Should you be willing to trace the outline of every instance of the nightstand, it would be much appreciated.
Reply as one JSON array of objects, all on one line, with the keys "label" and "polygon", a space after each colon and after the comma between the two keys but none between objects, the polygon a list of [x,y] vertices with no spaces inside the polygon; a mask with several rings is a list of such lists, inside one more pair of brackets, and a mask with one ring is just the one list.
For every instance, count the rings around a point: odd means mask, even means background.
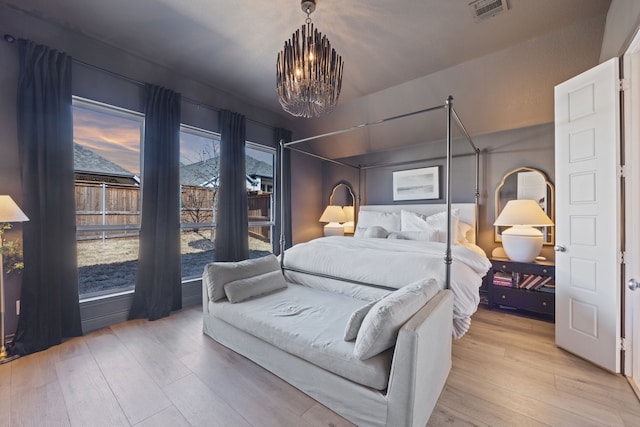
[{"label": "nightstand", "polygon": [[555,266],[553,262],[544,261],[528,262],[518,262],[507,259],[491,258],[492,267],[487,274],[485,281],[487,285],[489,308],[501,307],[521,310],[548,318],[555,318]]}]

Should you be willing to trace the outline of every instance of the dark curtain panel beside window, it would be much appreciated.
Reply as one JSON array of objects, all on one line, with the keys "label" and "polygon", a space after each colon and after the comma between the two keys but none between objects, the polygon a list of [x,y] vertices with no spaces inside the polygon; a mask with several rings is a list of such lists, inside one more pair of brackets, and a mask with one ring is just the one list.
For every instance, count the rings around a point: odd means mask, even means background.
[{"label": "dark curtain panel beside window", "polygon": [[[290,153],[290,149],[285,149],[281,159],[280,141],[290,142],[292,138],[292,133],[288,130],[280,128],[274,128],[274,140],[277,148],[276,165],[276,182],[275,233],[276,242],[274,245],[274,254],[280,255],[280,231],[282,226],[284,228],[285,244],[285,249],[292,247],[291,205],[290,202],[291,198]],[[284,204],[285,208],[284,217],[284,223],[282,223],[281,210],[281,198],[284,198]],[[281,163],[283,166],[285,176],[281,176]]]},{"label": "dark curtain panel beside window", "polygon": [[79,307],[76,245],[72,114],[71,109],[71,58],[65,54],[27,40],[18,40],[20,63],[17,103],[17,122],[23,186],[23,209],[30,220],[23,225],[24,270],[21,292],[21,310],[12,352],[23,355],[39,351],[60,343],[62,338],[82,335]]},{"label": "dark curtain panel beside window", "polygon": [[249,258],[248,237],[248,207],[246,181],[246,145],[245,141],[246,129],[246,120],[243,115],[224,110],[219,113],[221,141],[220,146],[220,168],[218,205],[216,219],[215,261],[239,261]]},{"label": "dark curtain panel beside window", "polygon": [[181,278],[180,236],[179,148],[180,140],[180,95],[170,90],[151,85],[146,85],[145,128],[143,146],[143,165],[142,208],[139,257],[134,297],[129,317],[153,320],[169,316],[171,311],[182,308]]}]

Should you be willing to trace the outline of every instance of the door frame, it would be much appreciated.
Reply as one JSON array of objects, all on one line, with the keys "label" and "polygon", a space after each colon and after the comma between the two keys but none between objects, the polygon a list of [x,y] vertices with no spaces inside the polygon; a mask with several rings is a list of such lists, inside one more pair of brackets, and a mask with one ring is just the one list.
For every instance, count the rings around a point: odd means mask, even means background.
[{"label": "door frame", "polygon": [[626,283],[631,277],[640,280],[640,26],[623,56],[623,87],[624,93],[623,110],[624,148],[626,154],[624,172],[626,182],[625,189],[626,202],[625,211],[626,244],[625,265],[625,276],[622,284],[624,301],[623,310],[624,315],[625,347],[624,372],[637,394],[640,389],[640,290],[633,292],[627,290]]}]

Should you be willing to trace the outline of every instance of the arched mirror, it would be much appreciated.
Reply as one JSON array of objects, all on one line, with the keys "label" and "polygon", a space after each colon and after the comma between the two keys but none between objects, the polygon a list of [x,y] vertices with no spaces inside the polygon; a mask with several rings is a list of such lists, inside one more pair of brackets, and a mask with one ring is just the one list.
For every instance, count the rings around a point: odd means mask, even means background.
[{"label": "arched mirror", "polygon": [[[555,211],[554,200],[554,188],[552,184],[545,173],[537,169],[529,167],[521,167],[506,173],[497,188],[495,194],[495,213],[496,219],[509,200],[528,199],[537,201],[542,209],[555,224],[554,211]],[[554,245],[554,227],[540,227],[543,234],[543,244],[548,245]],[[501,232],[508,227],[503,227],[495,226],[495,242],[502,242]]]},{"label": "arched mirror", "polygon": [[350,206],[355,206],[355,197],[352,189],[349,183],[345,181],[339,181],[333,188],[329,200],[329,205]]},{"label": "arched mirror", "polygon": [[342,206],[347,220],[343,225],[344,229],[344,233],[349,234],[354,232],[355,211],[356,199],[351,185],[345,181],[340,181],[334,185],[329,200],[329,205],[333,205]]}]

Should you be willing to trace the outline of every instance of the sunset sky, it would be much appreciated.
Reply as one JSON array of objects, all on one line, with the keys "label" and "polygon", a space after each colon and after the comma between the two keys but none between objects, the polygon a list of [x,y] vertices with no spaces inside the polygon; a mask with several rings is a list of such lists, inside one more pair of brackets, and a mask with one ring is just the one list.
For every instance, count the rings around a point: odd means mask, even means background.
[{"label": "sunset sky", "polygon": [[[138,118],[134,116],[130,118],[113,115],[74,105],[73,110],[74,134],[74,142],[78,143],[133,173],[140,176],[140,146],[143,118]],[[213,149],[213,140],[205,137],[186,132],[181,132],[180,159],[181,164],[190,164],[208,158],[213,154],[218,155],[219,149]],[[273,154],[247,148],[247,154],[257,159],[273,165]]]}]

